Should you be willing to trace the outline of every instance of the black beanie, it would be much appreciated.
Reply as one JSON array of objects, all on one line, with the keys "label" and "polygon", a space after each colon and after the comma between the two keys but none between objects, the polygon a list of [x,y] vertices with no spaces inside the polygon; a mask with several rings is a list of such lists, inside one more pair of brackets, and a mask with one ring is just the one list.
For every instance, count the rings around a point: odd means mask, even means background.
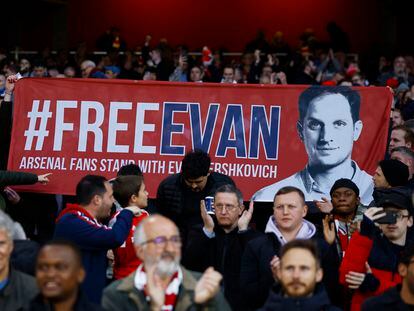
[{"label": "black beanie", "polygon": [[388,160],[383,160],[379,162],[379,166],[380,166],[384,176],[387,181],[391,187],[404,186],[407,182],[409,178],[409,170],[407,165],[398,160],[392,159],[386,159]]},{"label": "black beanie", "polygon": [[346,178],[343,178],[336,180],[330,191],[330,195],[332,196],[333,192],[337,189],[342,187],[350,189],[354,191],[357,197],[359,197],[359,189],[355,183],[351,180]]}]

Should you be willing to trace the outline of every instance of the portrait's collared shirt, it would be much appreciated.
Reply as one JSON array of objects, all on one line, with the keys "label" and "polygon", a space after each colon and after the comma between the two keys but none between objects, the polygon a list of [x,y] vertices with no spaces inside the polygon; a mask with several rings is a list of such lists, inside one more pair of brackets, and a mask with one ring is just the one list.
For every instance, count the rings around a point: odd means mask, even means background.
[{"label": "portrait's collared shirt", "polygon": [[[307,165],[304,169],[287,178],[261,189],[254,194],[252,198],[255,201],[273,201],[274,196],[279,189],[286,186],[292,186],[298,188],[303,191],[306,201],[321,200],[322,197],[330,198],[329,192],[332,186],[335,181],[332,181],[332,185],[321,185],[317,184],[310,174]],[[351,180],[358,186],[360,192],[361,204],[367,205],[372,201],[373,185],[372,177],[364,171],[359,168],[356,162],[352,161],[353,173]],[[338,175],[338,179],[344,177]]]}]

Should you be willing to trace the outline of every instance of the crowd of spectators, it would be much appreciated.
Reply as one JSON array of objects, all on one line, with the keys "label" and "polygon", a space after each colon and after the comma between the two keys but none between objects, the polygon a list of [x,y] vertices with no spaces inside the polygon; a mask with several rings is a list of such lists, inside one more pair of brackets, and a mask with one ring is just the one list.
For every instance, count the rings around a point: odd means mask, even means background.
[{"label": "crowd of spectators", "polygon": [[[16,62],[0,52],[1,71],[0,76],[0,124],[2,131],[0,144],[0,310],[198,310],[361,310],[398,310],[414,305],[413,237],[414,141],[414,60],[410,55],[396,55],[393,59],[379,58],[375,70],[364,71],[357,57],[349,58],[346,36],[328,45],[318,43],[312,31],[308,30],[301,36],[301,46],[295,51],[284,41],[282,32],[277,32],[270,43],[261,34],[248,44],[240,57],[228,58],[206,46],[195,57],[184,45],[173,48],[164,39],[154,46],[151,36],[147,35],[141,48],[135,51],[128,50],[117,29],[113,29],[98,39],[97,47],[108,52],[103,55],[89,55],[82,44],[74,56],[63,50],[54,55],[46,49],[41,58],[23,57]],[[362,205],[358,186],[350,179],[338,176],[330,188],[330,198],[314,202],[306,202],[304,192],[290,184],[273,193],[272,212],[263,231],[253,227],[255,203],[251,200],[248,206],[243,195],[230,177],[210,170],[211,158],[202,150],[192,150],[182,160],[181,172],[166,178],[158,186],[156,200],[149,202],[143,175],[139,167],[133,164],[122,167],[113,180],[93,175],[82,176],[76,188],[76,197],[16,192],[11,185],[41,183],[46,185],[53,176],[4,171],[8,151],[14,86],[17,72],[23,77],[128,79],[191,82],[334,85],[368,87],[372,85],[387,86],[393,89],[394,98],[388,147],[373,176],[370,203]],[[204,198],[214,196],[214,213],[209,210]]]}]

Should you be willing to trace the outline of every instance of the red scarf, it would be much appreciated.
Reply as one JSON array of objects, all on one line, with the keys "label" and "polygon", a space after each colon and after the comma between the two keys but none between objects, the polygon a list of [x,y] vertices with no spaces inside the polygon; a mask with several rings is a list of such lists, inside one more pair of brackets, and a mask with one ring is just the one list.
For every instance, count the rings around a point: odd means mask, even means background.
[{"label": "red scarf", "polygon": [[[174,309],[179,291],[182,281],[182,273],[180,267],[179,270],[173,274],[167,287],[165,291],[165,299],[164,304],[162,308],[163,311],[170,311],[174,310]],[[150,297],[147,292],[146,287],[147,280],[147,276],[143,265],[141,264],[137,269],[134,279],[134,283],[136,288],[144,293],[146,300],[150,302]]]}]

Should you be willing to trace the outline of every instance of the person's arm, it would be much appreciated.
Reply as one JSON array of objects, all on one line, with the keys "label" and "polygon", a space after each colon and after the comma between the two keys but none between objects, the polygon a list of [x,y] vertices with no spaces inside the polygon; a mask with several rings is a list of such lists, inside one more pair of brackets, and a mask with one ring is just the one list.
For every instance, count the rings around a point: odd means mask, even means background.
[{"label": "person's arm", "polygon": [[35,174],[23,172],[7,171],[0,171],[0,187],[4,187],[10,185],[23,185],[28,184],[28,185],[37,183],[39,180],[37,175]]},{"label": "person's arm", "polygon": [[128,236],[132,223],[133,216],[133,212],[132,212],[126,208],[121,211],[117,218],[117,220],[112,228],[97,225],[81,218],[74,214],[70,214],[66,215],[57,223],[55,231],[55,237],[69,238],[82,248],[96,250],[116,248],[123,244]]},{"label": "person's arm", "polygon": [[242,256],[240,274],[240,285],[242,297],[246,297],[246,302],[249,301],[249,307],[254,308],[260,307],[267,297],[270,286],[269,284],[269,280],[272,276],[270,268],[270,261],[269,264],[269,275],[264,276],[260,268],[260,264],[261,258],[257,257],[261,255],[256,253],[252,243],[256,241],[253,240],[247,244],[244,252]]}]

